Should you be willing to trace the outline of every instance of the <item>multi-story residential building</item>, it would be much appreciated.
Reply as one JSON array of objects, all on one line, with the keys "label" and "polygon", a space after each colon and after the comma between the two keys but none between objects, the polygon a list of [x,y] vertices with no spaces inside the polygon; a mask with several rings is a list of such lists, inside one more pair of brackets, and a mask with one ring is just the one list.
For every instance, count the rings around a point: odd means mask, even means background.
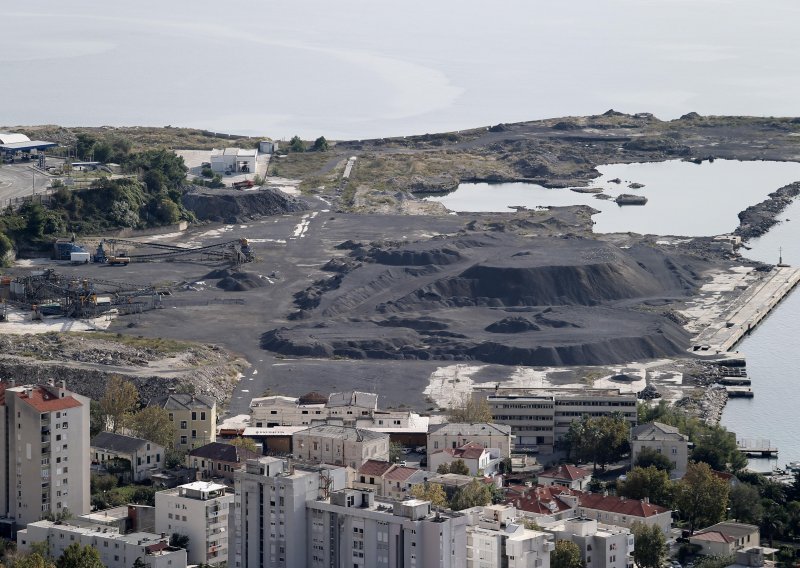
[{"label": "multi-story residential building", "polygon": [[91,439],[90,452],[93,464],[107,465],[111,463],[120,464],[120,460],[127,461],[129,465],[129,470],[126,477],[135,482],[139,482],[150,479],[151,475],[161,470],[164,466],[165,452],[164,447],[144,439],[108,432],[102,432]]},{"label": "multi-story residential building", "polygon": [[582,468],[564,464],[544,471],[538,474],[538,481],[541,485],[546,486],[556,485],[570,488],[576,490],[585,490],[592,478],[592,472]]},{"label": "multi-story residential building", "polygon": [[429,478],[433,476],[429,471],[401,466],[396,465],[383,476],[383,489],[382,494],[384,498],[402,500],[411,497],[411,487],[418,484],[425,483]]},{"label": "multi-story residential building", "polygon": [[395,465],[387,461],[371,460],[371,459],[364,462],[357,470],[351,484],[353,488],[362,489],[368,489],[374,491],[379,497],[384,495],[384,476],[391,470],[395,468]]},{"label": "multi-story residential building", "polygon": [[205,479],[222,478],[229,482],[233,481],[235,471],[243,468],[247,460],[260,458],[260,454],[236,445],[219,442],[213,442],[190,450],[186,456],[185,461],[186,466],[197,470],[198,475]]},{"label": "multi-story residential building", "polygon": [[647,423],[631,428],[631,455],[632,465],[635,465],[641,451],[646,448],[665,456],[672,462],[673,467],[670,474],[673,479],[682,478],[686,472],[688,461],[689,441],[688,436],[680,433],[678,428],[657,422]]},{"label": "multi-story residential building", "polygon": [[315,391],[299,398],[280,396],[257,397],[252,399],[250,405],[251,418],[249,423],[255,427],[267,427],[311,425],[312,421],[326,419],[328,415],[326,406],[327,398]]},{"label": "multi-story residential building", "polygon": [[542,526],[542,530],[550,533],[558,540],[567,540],[576,544],[580,551],[582,560],[588,568],[633,568],[634,538],[629,529],[623,527],[600,524],[595,520],[583,518],[571,518],[566,520]]},{"label": "multi-story residential building", "polygon": [[41,519],[48,514],[58,514],[67,510],[75,516],[90,512],[89,399],[68,391],[63,380],[58,387],[51,380],[49,384],[32,386],[14,386],[13,382],[0,384],[0,509],[6,517],[23,526]]},{"label": "multi-story residential building", "polygon": [[347,426],[319,425],[292,434],[292,443],[295,456],[302,460],[345,466],[357,469],[365,462],[370,459],[381,461],[389,461],[389,435],[385,433],[375,432]]},{"label": "multi-story residential building", "polygon": [[229,513],[233,511],[234,497],[233,493],[228,493],[225,485],[212,482],[198,481],[164,491],[157,492],[155,496],[156,510],[156,531],[169,535],[176,533],[190,537],[187,549],[188,561],[191,564],[217,564],[228,561],[229,543]]},{"label": "multi-story residential building", "polygon": [[454,449],[459,448],[469,443],[474,443],[487,448],[497,448],[500,458],[508,458],[511,454],[512,429],[509,425],[489,423],[444,423],[429,426],[426,445],[428,463],[431,464],[433,453],[447,448]]},{"label": "multi-story residential building", "polygon": [[553,538],[543,532],[525,529],[524,525],[516,522],[517,512],[513,506],[503,505],[493,505],[485,507],[478,507],[466,511],[472,518],[467,530],[467,568],[550,568],[550,554],[554,549]]},{"label": "multi-story residential building", "polygon": [[344,488],[348,481],[346,468],[322,464],[314,466],[268,457],[263,457],[257,460],[248,460],[245,469],[235,472],[235,497],[234,524],[236,539],[229,557],[229,567],[258,568],[277,566],[284,568],[307,568],[316,549],[309,546],[309,536],[306,515],[307,502],[328,498],[333,491]]},{"label": "multi-story residential building", "polygon": [[46,543],[50,557],[59,558],[68,546],[74,543],[95,548],[99,554],[102,564],[108,568],[131,568],[138,558],[149,568],[187,568],[187,555],[185,550],[169,546],[169,537],[157,534],[142,532],[122,534],[115,528],[89,525],[81,526],[72,521],[58,522],[44,520],[30,523],[27,528],[17,533],[17,547],[22,552],[29,552],[33,543]]},{"label": "multi-story residential building", "polygon": [[555,444],[562,440],[568,431],[571,423],[585,415],[595,418],[619,412],[632,425],[636,425],[637,418],[636,401],[636,394],[622,394],[619,389],[537,389],[506,387],[476,386],[473,390],[473,397],[486,399],[491,410],[493,420],[498,424],[510,425],[516,448],[543,453],[552,453]]},{"label": "multi-story residential building", "polygon": [[470,475],[494,475],[501,460],[499,448],[487,448],[476,442],[469,442],[457,448],[446,448],[430,452],[430,459],[427,467],[432,471],[436,471],[443,464],[449,465],[458,460],[462,461],[467,466]]},{"label": "multi-story residential building", "polygon": [[176,429],[175,440],[175,448],[181,450],[188,450],[216,440],[217,407],[214,399],[209,396],[171,393],[170,394],[150,400],[148,406],[157,406],[166,410]]},{"label": "multi-story residential building", "polygon": [[646,500],[629,499],[597,493],[585,493],[580,495],[576,515],[582,517],[596,520],[605,524],[630,528],[636,521],[649,526],[659,526],[664,533],[668,534],[671,528],[672,518],[671,511],[664,507],[650,503]]},{"label": "multi-story residential building", "polygon": [[560,485],[542,486],[544,485],[524,486],[514,485],[506,488],[505,502],[514,505],[518,513],[531,518],[538,522],[550,522],[567,518],[574,516],[578,503],[580,493]]},{"label": "multi-story residential building", "polygon": [[466,515],[450,512],[431,512],[431,502],[411,499],[400,502],[376,500],[372,490],[342,489],[331,493],[330,498],[308,501],[307,506],[309,549],[307,566],[311,568],[342,566],[357,568],[386,568],[404,566],[411,568],[463,568],[466,563],[466,527],[469,519]]}]

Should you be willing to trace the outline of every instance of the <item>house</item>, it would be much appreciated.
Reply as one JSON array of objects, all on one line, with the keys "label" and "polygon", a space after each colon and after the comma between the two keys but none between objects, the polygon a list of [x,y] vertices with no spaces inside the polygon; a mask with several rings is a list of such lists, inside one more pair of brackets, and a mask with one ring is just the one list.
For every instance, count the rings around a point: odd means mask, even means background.
[{"label": "house", "polygon": [[164,464],[165,454],[165,447],[144,439],[108,432],[101,432],[91,439],[90,452],[92,463],[103,465],[111,473],[118,473],[135,482],[140,482],[151,478],[153,474],[161,470]]},{"label": "house", "polygon": [[497,448],[500,459],[510,457],[511,453],[511,427],[506,425],[487,423],[442,423],[444,424],[430,424],[427,437],[427,458],[430,465],[434,452],[448,448],[455,449],[461,447],[470,442],[476,443],[486,448]]},{"label": "house", "polygon": [[482,445],[476,442],[469,442],[457,448],[446,448],[439,450],[434,450],[430,455],[430,459],[428,463],[428,468],[432,471],[437,471],[440,465],[445,464],[450,465],[453,461],[461,460],[468,467],[470,475],[491,475],[495,473],[498,465],[501,460],[500,455],[500,450],[497,448],[486,448]]},{"label": "house", "polygon": [[538,475],[538,480],[541,485],[546,486],[557,485],[580,491],[586,490],[587,487],[592,478],[592,473],[585,469],[578,467],[567,465],[560,465],[543,472]]},{"label": "house", "polygon": [[210,165],[213,172],[222,174],[225,173],[255,173],[258,149],[224,148],[226,149],[212,149],[210,157]]},{"label": "house", "polygon": [[455,474],[451,473],[445,474],[433,475],[426,480],[430,483],[434,483],[441,485],[446,494],[448,499],[452,499],[452,498],[458,490],[470,484],[475,478],[468,475]]},{"label": "house", "polygon": [[195,469],[199,477],[204,479],[221,478],[232,482],[234,478],[234,471],[243,468],[248,459],[258,459],[260,455],[250,450],[235,445],[218,442],[212,442],[190,450],[186,457],[185,463],[187,467]]},{"label": "house", "polygon": [[737,551],[745,548],[758,547],[760,543],[760,530],[758,526],[728,521],[724,521],[706,528],[689,537],[690,543],[700,547],[700,554],[710,556],[732,556]]},{"label": "house", "polygon": [[150,400],[147,406],[157,406],[167,411],[171,422],[175,425],[176,433],[174,444],[177,450],[188,450],[216,440],[217,405],[213,398],[201,395],[170,393],[170,394]]},{"label": "house", "polygon": [[410,497],[411,487],[416,484],[424,483],[427,478],[431,477],[430,472],[414,468],[396,465],[386,473],[383,479],[384,483],[382,493],[385,498],[402,500]]},{"label": "house", "polygon": [[335,465],[348,466],[356,470],[367,460],[389,461],[389,435],[353,427],[322,424],[292,434],[292,443],[294,454],[299,458],[314,462],[322,462]]},{"label": "house", "polygon": [[650,503],[646,500],[627,499],[623,497],[611,496],[598,493],[582,493],[579,498],[576,516],[594,519],[604,524],[630,528],[636,521],[649,526],[658,526],[667,535],[671,528],[672,517],[670,509]]},{"label": "house", "polygon": [[362,464],[356,471],[355,478],[352,483],[353,488],[373,490],[377,496],[384,496],[383,490],[384,486],[384,475],[395,465],[387,461],[382,461],[369,459]]},{"label": "house", "polygon": [[535,486],[511,486],[506,489],[505,502],[514,506],[523,516],[537,519],[558,521],[575,515],[580,493],[563,486],[557,485],[546,486],[537,485]]},{"label": "house", "polygon": [[635,464],[641,451],[646,448],[668,457],[674,466],[670,476],[674,479],[682,478],[687,471],[689,444],[688,436],[681,434],[676,427],[657,422],[653,422],[633,427],[631,431],[631,455],[632,465]]}]

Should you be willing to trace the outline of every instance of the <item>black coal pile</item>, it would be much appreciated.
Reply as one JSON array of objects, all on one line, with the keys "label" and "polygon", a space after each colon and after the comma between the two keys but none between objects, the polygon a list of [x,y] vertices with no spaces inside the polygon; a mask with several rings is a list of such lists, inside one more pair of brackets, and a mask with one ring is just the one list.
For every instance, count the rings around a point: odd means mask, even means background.
[{"label": "black coal pile", "polygon": [[221,289],[227,291],[246,291],[258,288],[262,288],[269,285],[269,280],[258,274],[239,270],[225,269],[219,269],[211,272],[204,277],[207,279],[218,279],[216,286]]},{"label": "black coal pile", "polygon": [[359,264],[342,261],[331,266],[347,268],[295,295],[302,323],[269,331],[262,336],[262,348],[291,356],[472,361],[520,365],[595,365],[663,357],[683,353],[688,346],[688,333],[668,315],[676,303],[695,293],[705,261],[642,244],[623,249],[604,241],[575,237],[527,237],[496,233],[462,235],[413,243],[351,244],[339,248]]},{"label": "black coal pile", "polygon": [[195,188],[182,196],[182,202],[184,206],[195,214],[198,219],[217,222],[237,223],[268,215],[277,215],[289,212],[303,211],[310,208],[304,200],[291,196],[273,188],[264,188],[253,191],[243,191],[228,189],[217,189]]}]

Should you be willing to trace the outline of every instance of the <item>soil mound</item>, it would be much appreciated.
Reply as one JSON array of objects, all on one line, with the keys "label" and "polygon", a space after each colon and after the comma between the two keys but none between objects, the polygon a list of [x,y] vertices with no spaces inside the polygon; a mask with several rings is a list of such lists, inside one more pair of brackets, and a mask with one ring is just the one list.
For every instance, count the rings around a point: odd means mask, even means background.
[{"label": "soil mound", "polygon": [[375,249],[368,254],[374,261],[380,264],[395,266],[447,265],[456,263],[464,259],[458,251],[447,248],[435,248],[428,250],[422,249],[412,250],[414,249],[391,250]]},{"label": "soil mound", "polygon": [[217,222],[237,223],[262,216],[283,214],[289,212],[303,211],[310,208],[305,201],[286,194],[274,188],[265,188],[254,191],[242,191],[226,189],[211,190],[203,188],[195,188],[182,196],[182,204],[196,215],[198,219]]},{"label": "soil mound", "polygon": [[505,318],[486,327],[485,330],[491,333],[518,333],[528,331],[539,331],[541,328],[537,325],[528,319],[520,316],[511,317]]}]

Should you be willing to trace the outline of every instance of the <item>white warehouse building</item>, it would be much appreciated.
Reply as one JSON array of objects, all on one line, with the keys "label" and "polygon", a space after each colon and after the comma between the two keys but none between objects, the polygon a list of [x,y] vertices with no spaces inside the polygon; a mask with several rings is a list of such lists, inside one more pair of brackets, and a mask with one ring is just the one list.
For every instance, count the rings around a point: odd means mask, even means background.
[{"label": "white warehouse building", "polygon": [[211,153],[210,162],[212,171],[219,174],[230,173],[255,173],[258,149],[226,148],[224,149],[213,149]]}]

